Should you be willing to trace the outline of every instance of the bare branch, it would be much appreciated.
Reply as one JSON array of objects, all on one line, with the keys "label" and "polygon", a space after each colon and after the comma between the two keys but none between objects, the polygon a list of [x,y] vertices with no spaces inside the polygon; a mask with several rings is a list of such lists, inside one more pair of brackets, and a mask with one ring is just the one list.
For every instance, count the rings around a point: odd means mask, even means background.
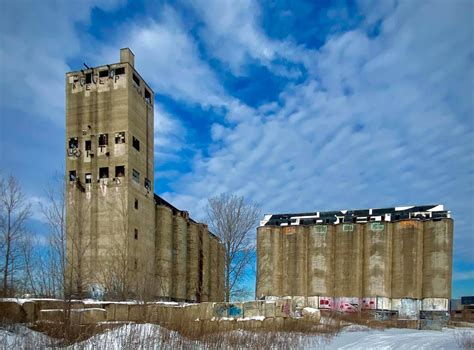
[{"label": "bare branch", "polygon": [[207,212],[208,218],[208,224],[212,232],[219,237],[225,248],[225,284],[224,288],[225,292],[225,300],[229,302],[231,295],[240,295],[244,289],[237,286],[245,276],[246,269],[252,261],[252,253],[255,247],[254,242],[251,236],[251,232],[260,216],[260,208],[255,204],[246,203],[243,197],[226,194],[222,194],[208,200]]}]

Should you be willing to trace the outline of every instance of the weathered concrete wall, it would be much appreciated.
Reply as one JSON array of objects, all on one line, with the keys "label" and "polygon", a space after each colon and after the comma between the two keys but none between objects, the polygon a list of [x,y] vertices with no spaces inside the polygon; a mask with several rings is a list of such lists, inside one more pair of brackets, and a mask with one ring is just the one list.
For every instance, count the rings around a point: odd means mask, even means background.
[{"label": "weathered concrete wall", "polygon": [[392,222],[372,222],[360,224],[314,225],[307,226],[259,227],[257,235],[257,297],[280,297],[288,295],[293,296],[317,297],[320,308],[333,308],[342,305],[343,309],[393,309],[411,317],[418,304],[408,300],[422,300],[434,310],[442,310],[445,302],[450,297],[451,291],[453,226],[453,219],[431,220],[423,221],[415,219]]},{"label": "weathered concrete wall", "polygon": [[393,243],[392,276],[392,298],[401,298],[422,299],[422,282],[423,276],[422,272],[423,256],[423,222],[416,220],[406,220],[393,223]]},{"label": "weathered concrete wall", "polygon": [[218,245],[219,243],[215,237],[210,237],[210,275],[210,289],[209,293],[210,297],[210,301],[218,301],[218,277],[217,279],[218,272]]},{"label": "weathered concrete wall", "polygon": [[271,246],[272,242],[272,227],[259,227],[257,230],[257,246],[261,247],[261,254],[257,254],[257,284],[256,297],[259,298],[266,295],[274,295],[271,293],[274,293],[272,279],[272,273],[274,268],[272,256],[273,251]]},{"label": "weathered concrete wall", "polygon": [[193,301],[197,301],[198,294],[199,280],[199,251],[200,251],[198,226],[194,223],[190,223],[188,227],[187,246],[188,253],[187,266],[187,278],[186,280],[187,300]]},{"label": "weathered concrete wall", "polygon": [[[271,227],[271,251],[270,255],[272,272],[271,285],[268,289],[272,290],[275,296],[283,296],[284,294],[283,284],[284,280],[284,272],[283,245],[283,230],[279,227]],[[259,250],[257,247],[257,252]]]},{"label": "weathered concrete wall", "polygon": [[452,257],[453,229],[453,221],[450,219],[445,219],[438,221],[428,221],[424,222],[423,242],[423,298],[445,298],[449,299],[451,296]]},{"label": "weathered concrete wall", "polygon": [[171,296],[173,292],[172,279],[172,275],[173,271],[172,267],[173,261],[173,253],[172,249],[173,245],[173,241],[172,236],[173,232],[172,228],[173,220],[172,210],[170,208],[163,206],[156,206],[157,215],[157,248],[158,252],[157,265],[157,271],[160,287],[158,292],[160,296]]},{"label": "weathered concrete wall", "polygon": [[204,226],[202,224],[199,229],[201,242],[201,251],[200,256],[201,266],[201,270],[200,301],[205,302],[210,301],[210,288],[209,290],[210,284],[210,238],[206,231]]},{"label": "weathered concrete wall", "polygon": [[391,297],[392,243],[392,225],[382,222],[373,222],[365,224],[364,241],[363,278],[363,290],[362,295],[364,298],[371,297]]},{"label": "weathered concrete wall", "polygon": [[297,269],[297,259],[296,232],[296,228],[290,226],[288,227],[283,227],[282,229],[283,235],[284,253],[282,257],[284,261],[283,272],[283,279],[282,283],[283,289],[283,294],[288,296],[297,295],[296,291]]},{"label": "weathered concrete wall", "polygon": [[176,300],[186,300],[186,282],[187,252],[187,223],[185,218],[178,214],[173,216],[173,282],[173,295]]},{"label": "weathered concrete wall", "polygon": [[334,295],[334,233],[335,227],[332,225],[314,225],[308,227],[308,247],[307,251],[308,257],[308,291],[307,295],[312,296],[330,296]]},{"label": "weathered concrete wall", "polygon": [[335,241],[334,294],[335,297],[361,297],[362,290],[362,286],[363,238],[364,226],[353,224],[341,224],[335,226]]},{"label": "weathered concrete wall", "polygon": [[295,286],[294,295],[301,296],[307,296],[307,257],[308,251],[307,247],[308,235],[308,228],[305,226],[297,226],[296,229],[295,240],[296,238],[296,248],[295,255],[296,259],[295,280]]}]

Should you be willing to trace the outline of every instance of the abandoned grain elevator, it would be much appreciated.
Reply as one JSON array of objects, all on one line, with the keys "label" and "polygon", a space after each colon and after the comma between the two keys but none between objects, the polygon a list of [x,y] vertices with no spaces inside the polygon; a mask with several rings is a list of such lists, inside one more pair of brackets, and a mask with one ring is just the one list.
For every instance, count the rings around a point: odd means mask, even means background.
[{"label": "abandoned grain elevator", "polygon": [[66,168],[67,276],[70,292],[80,297],[99,291],[107,293],[118,290],[130,296],[170,300],[198,302],[223,300],[224,249],[218,238],[210,232],[205,224],[198,223],[191,219],[186,211],[179,210],[154,193],[154,93],[134,68],[134,55],[129,48],[120,49],[120,62],[66,73]]},{"label": "abandoned grain elevator", "polygon": [[266,215],[257,230],[257,298],[267,298],[289,296],[306,298],[312,306],[343,311],[351,311],[369,309],[394,311],[402,318],[414,318],[421,311],[448,311],[448,303],[451,296],[453,224],[450,213],[440,205],[376,209]]}]

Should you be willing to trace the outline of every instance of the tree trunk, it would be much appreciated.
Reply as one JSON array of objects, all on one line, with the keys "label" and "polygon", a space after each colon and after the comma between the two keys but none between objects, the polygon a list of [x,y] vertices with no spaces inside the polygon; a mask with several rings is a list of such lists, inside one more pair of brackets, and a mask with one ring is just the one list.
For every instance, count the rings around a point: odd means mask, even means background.
[{"label": "tree trunk", "polygon": [[11,214],[12,213],[8,212],[7,229],[7,233],[6,244],[7,246],[5,258],[5,267],[4,271],[3,290],[3,296],[6,297],[8,296],[8,277],[10,260],[11,240],[10,233],[11,235]]}]

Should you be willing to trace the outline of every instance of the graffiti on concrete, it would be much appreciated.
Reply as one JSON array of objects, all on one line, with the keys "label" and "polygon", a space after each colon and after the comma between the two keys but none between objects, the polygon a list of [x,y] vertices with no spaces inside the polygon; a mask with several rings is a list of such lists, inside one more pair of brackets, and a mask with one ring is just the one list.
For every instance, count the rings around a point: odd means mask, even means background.
[{"label": "graffiti on concrete", "polygon": [[282,305],[282,309],[281,310],[284,315],[288,317],[289,317],[291,312],[291,308],[290,301],[288,300]]},{"label": "graffiti on concrete", "polygon": [[235,304],[216,304],[215,308],[214,309],[214,315],[217,317],[229,317],[238,318],[243,316],[243,313],[242,308]]}]

